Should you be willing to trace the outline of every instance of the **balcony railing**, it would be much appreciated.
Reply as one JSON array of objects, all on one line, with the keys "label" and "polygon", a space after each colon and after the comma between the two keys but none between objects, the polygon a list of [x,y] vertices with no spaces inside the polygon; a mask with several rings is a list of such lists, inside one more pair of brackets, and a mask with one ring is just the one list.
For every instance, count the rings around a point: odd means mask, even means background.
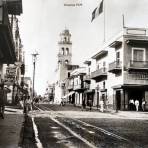
[{"label": "balcony railing", "polygon": [[131,60],[128,66],[129,69],[148,69],[148,61],[135,61]]},{"label": "balcony railing", "polygon": [[101,68],[91,73],[91,78],[96,80],[100,80],[100,79],[108,77],[107,76],[107,70],[104,66],[103,68]]},{"label": "balcony railing", "polygon": [[91,75],[85,75],[83,79],[85,81],[90,81],[91,79]]},{"label": "balcony railing", "polygon": [[84,82],[85,83],[81,84],[74,85],[74,90],[85,90],[90,88],[90,84],[88,84]]},{"label": "balcony railing", "polygon": [[109,64],[109,70],[107,71],[114,73],[121,71],[121,62],[119,61],[115,61]]},{"label": "balcony railing", "polygon": [[75,84],[74,86],[74,90],[84,89],[82,88],[84,88],[82,84]]},{"label": "balcony railing", "polygon": [[135,72],[131,73],[125,73],[124,76],[124,83],[127,84],[140,84],[141,85],[148,84],[148,73],[146,72]]},{"label": "balcony railing", "polygon": [[68,85],[68,90],[72,90],[74,87],[74,85]]},{"label": "balcony railing", "polygon": [[63,55],[61,52],[60,54],[59,52],[58,57],[68,56],[72,56],[72,54],[71,53],[65,54]]},{"label": "balcony railing", "polygon": [[57,43],[62,44],[72,44],[72,42],[70,41],[60,41]]},{"label": "balcony railing", "polygon": [[84,83],[84,89],[90,89],[90,84],[86,83]]},{"label": "balcony railing", "polygon": [[15,48],[14,42],[13,38],[11,25],[9,21],[9,18],[7,10],[7,7],[4,3],[3,5],[0,9],[2,9],[2,14],[3,14],[2,18],[3,18],[1,22],[0,23],[0,36],[1,36],[0,40],[1,44],[0,45],[1,51],[3,55],[3,56],[0,60],[1,63],[7,63],[12,64],[16,61]]}]

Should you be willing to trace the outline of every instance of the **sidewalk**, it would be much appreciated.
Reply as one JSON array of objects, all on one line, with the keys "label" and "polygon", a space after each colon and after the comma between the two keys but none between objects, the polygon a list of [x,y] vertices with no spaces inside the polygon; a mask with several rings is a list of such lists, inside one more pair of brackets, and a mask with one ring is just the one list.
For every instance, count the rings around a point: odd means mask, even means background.
[{"label": "sidewalk", "polygon": [[5,111],[5,118],[3,119],[0,118],[0,148],[18,148],[21,141],[22,135],[21,136],[22,132],[22,128],[24,120],[24,117],[22,109],[18,109],[17,107],[13,106],[6,106]]},{"label": "sidewalk", "polygon": [[67,105],[63,106],[62,110],[56,111],[59,113],[64,114],[70,117],[72,116],[74,118],[113,118],[130,119],[147,120],[148,120],[148,112],[144,112],[140,111],[139,112],[135,111],[120,111],[116,112],[115,110],[110,110],[106,111],[106,109],[104,112],[100,112],[100,111],[99,107],[98,110],[96,107],[92,107],[92,110],[90,111],[88,106],[87,108],[82,110],[82,107],[80,106],[74,106],[70,104],[65,104]]}]

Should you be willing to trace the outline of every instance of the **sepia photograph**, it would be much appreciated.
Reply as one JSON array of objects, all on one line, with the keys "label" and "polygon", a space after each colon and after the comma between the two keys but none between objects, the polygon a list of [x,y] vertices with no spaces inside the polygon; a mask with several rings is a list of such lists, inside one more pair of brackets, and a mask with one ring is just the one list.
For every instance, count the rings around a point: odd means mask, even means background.
[{"label": "sepia photograph", "polygon": [[148,0],[52,0],[0,0],[0,148],[148,148],[148,47]]}]

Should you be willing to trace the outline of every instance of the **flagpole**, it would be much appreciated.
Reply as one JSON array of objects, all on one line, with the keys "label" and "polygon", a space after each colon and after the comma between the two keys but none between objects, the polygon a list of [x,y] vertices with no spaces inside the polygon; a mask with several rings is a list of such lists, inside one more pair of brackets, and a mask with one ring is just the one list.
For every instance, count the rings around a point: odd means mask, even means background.
[{"label": "flagpole", "polygon": [[122,18],[123,28],[125,28],[125,23],[124,14],[122,14]]},{"label": "flagpole", "polygon": [[106,40],[106,26],[105,13],[105,0],[103,0],[103,4],[104,16],[103,20],[104,18],[104,43]]}]

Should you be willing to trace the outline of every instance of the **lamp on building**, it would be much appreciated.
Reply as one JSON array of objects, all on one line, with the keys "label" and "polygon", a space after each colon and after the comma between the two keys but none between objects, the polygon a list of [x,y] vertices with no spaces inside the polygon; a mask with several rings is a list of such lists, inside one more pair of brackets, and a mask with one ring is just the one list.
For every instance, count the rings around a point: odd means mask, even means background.
[{"label": "lamp on building", "polygon": [[35,76],[35,69],[37,57],[39,54],[36,52],[32,54],[33,68],[33,84],[32,95],[33,99],[35,95],[34,90]]}]

